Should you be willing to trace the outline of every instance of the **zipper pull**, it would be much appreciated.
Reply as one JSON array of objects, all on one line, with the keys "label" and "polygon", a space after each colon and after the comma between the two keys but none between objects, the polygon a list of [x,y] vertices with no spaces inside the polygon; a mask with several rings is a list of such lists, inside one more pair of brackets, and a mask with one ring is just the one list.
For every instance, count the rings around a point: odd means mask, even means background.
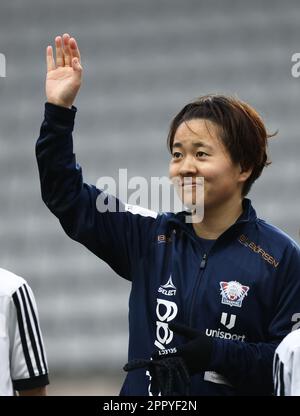
[{"label": "zipper pull", "polygon": [[207,259],[207,255],[205,252],[201,261],[200,268],[200,269],[204,269],[206,267]]}]

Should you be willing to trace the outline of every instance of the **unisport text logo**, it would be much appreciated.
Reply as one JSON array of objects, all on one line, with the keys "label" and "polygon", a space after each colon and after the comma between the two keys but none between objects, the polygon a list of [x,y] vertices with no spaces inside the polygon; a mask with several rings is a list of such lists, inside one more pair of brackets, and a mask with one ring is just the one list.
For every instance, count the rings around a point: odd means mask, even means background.
[{"label": "unisport text logo", "polygon": [[[233,334],[232,333],[223,331],[219,328],[216,330],[206,328],[206,335],[211,337],[215,337],[223,339],[238,340],[244,342],[244,341],[246,337],[245,335]],[[232,314],[229,315],[229,320],[228,318],[228,314],[224,312],[223,312],[221,316],[221,320],[220,321],[223,326],[230,330],[230,329],[234,328],[236,321],[236,315]]]},{"label": "unisport text logo", "polygon": [[245,335],[233,334],[223,331],[219,328],[216,330],[206,328],[206,335],[210,337],[214,337],[222,339],[232,340],[236,340],[244,342],[246,337]]}]

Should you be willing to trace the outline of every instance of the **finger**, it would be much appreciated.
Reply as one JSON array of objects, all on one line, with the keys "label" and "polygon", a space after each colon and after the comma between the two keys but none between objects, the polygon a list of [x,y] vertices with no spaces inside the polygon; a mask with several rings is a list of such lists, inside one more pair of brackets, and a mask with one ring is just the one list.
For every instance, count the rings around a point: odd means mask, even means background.
[{"label": "finger", "polygon": [[144,359],[135,359],[128,362],[128,363],[124,365],[123,370],[128,372],[133,370],[146,367],[151,364],[150,360]]},{"label": "finger", "polygon": [[78,59],[79,58],[73,58],[72,61],[72,67],[74,71],[75,74],[78,78],[79,79],[81,78],[82,68],[80,63]]},{"label": "finger", "polygon": [[181,335],[189,339],[194,339],[198,337],[200,332],[187,326],[182,324],[176,323],[170,323],[169,325],[169,329],[175,333],[179,335]]},{"label": "finger", "polygon": [[71,66],[72,62],[72,58],[69,44],[70,36],[69,34],[65,33],[62,38],[63,48],[64,56],[65,66]]},{"label": "finger", "polygon": [[56,53],[56,64],[59,68],[59,66],[64,66],[64,54],[62,46],[62,40],[61,36],[57,36],[55,39]]},{"label": "finger", "polygon": [[72,59],[73,58],[75,57],[78,58],[79,62],[81,62],[81,59],[79,49],[76,41],[74,37],[70,38],[69,43]]},{"label": "finger", "polygon": [[53,51],[52,46],[48,46],[46,49],[46,54],[47,72],[48,72],[52,70],[56,69],[55,63],[53,55]]}]

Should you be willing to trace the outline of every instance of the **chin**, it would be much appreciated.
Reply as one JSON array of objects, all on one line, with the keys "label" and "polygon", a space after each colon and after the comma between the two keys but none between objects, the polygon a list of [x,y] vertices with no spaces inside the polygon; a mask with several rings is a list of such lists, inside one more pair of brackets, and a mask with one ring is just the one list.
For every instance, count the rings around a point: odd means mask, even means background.
[{"label": "chin", "polygon": [[192,194],[188,192],[186,193],[184,193],[182,198],[181,198],[184,204],[184,205],[189,207],[191,206],[195,207],[196,206],[203,206],[204,200],[203,192],[198,195],[196,195],[196,192],[192,192],[194,193]]},{"label": "chin", "polygon": [[197,201],[195,200],[197,199],[190,198],[186,198],[182,200],[182,204],[184,205],[184,209],[189,209],[187,210],[193,211],[197,210],[197,212],[202,212],[204,207],[203,204],[202,202],[202,204]]}]

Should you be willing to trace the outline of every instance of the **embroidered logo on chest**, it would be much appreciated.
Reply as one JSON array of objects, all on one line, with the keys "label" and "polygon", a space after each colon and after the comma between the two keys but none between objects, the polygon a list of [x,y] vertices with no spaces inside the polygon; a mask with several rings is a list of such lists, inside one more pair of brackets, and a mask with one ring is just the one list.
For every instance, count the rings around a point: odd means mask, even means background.
[{"label": "embroidered logo on chest", "polygon": [[167,296],[172,296],[176,295],[176,288],[172,281],[172,277],[171,274],[166,284],[159,287],[158,292],[163,294]]},{"label": "embroidered logo on chest", "polygon": [[241,307],[242,305],[243,300],[247,294],[250,288],[247,286],[245,286],[236,281],[225,282],[221,281],[220,284],[220,288],[222,299],[222,304],[225,304],[231,306]]}]

